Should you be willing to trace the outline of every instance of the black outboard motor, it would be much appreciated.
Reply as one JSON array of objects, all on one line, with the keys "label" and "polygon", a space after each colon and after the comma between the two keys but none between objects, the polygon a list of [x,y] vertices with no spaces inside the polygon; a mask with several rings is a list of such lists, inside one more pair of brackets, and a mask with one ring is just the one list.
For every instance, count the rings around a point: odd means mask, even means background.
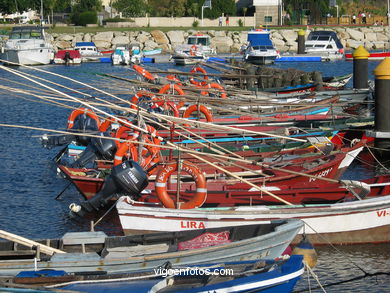
[{"label": "black outboard motor", "polygon": [[137,163],[131,160],[128,160],[119,165],[113,167],[110,175],[107,176],[101,190],[92,198],[83,202],[79,205],[73,203],[69,206],[70,210],[70,216],[75,217],[77,216],[82,217],[87,213],[97,211],[107,205],[108,201],[118,193],[127,193],[136,198],[145,189],[148,184],[148,179],[146,171]]},{"label": "black outboard motor", "polygon": [[[90,141],[91,137],[79,135],[66,134],[57,136],[47,136],[46,134],[41,137],[41,142],[44,147],[50,149],[55,146],[59,146],[68,144],[73,141],[77,141],[81,145],[87,146]],[[98,126],[96,121],[90,117],[84,114],[82,114],[75,118],[74,124],[72,128],[67,131],[77,133],[83,133],[94,132],[98,131]]]},{"label": "black outboard motor", "polygon": [[70,167],[74,168],[78,168],[87,167],[88,164],[93,164],[96,159],[112,160],[114,158],[117,148],[114,140],[110,139],[106,139],[105,137],[110,137],[109,133],[102,133],[102,132],[98,134],[101,137],[92,137],[90,142],[87,147],[79,156],[77,160],[70,164]]}]

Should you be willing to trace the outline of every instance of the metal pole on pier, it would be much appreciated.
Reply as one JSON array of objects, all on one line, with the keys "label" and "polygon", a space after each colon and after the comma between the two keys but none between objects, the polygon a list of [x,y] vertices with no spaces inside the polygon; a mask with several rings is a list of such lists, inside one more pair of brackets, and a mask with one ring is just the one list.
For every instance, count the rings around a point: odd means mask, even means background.
[{"label": "metal pole on pier", "polygon": [[370,54],[369,53],[361,44],[352,54],[353,58],[353,88],[360,89],[364,89],[368,88],[368,58]]},{"label": "metal pole on pier", "polygon": [[298,54],[304,54],[305,52],[305,34],[306,34],[304,30],[302,29],[298,31]]},{"label": "metal pole on pier", "polygon": [[389,117],[390,109],[390,99],[388,98],[388,94],[390,90],[390,59],[387,58],[379,64],[374,71],[375,77],[375,126],[374,128],[377,133],[375,145],[380,148],[386,148],[390,147],[390,115]]},{"label": "metal pole on pier", "polygon": [[374,131],[366,133],[370,136],[375,137],[375,147],[380,149],[378,152],[381,157],[390,157],[390,101],[389,97],[390,87],[390,58],[385,58],[376,68],[374,71],[375,79],[375,118]]}]

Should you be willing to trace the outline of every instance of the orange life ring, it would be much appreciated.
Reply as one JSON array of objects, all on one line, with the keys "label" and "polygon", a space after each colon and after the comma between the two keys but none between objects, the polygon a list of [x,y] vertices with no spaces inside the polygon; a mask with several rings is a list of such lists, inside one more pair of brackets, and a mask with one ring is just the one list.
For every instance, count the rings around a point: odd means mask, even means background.
[{"label": "orange life ring", "polygon": [[189,54],[192,56],[196,56],[197,46],[196,45],[192,45],[190,49]]},{"label": "orange life ring", "polygon": [[100,121],[98,117],[95,112],[94,113],[91,109],[85,108],[79,108],[72,111],[72,112],[68,118],[67,129],[69,129],[73,128],[74,124],[74,120],[79,116],[83,114],[85,114],[96,121],[98,129],[99,127],[100,129]]},{"label": "orange life ring", "polygon": [[125,142],[120,144],[115,154],[114,161],[114,166],[116,166],[122,163],[124,155],[125,156],[126,156],[130,155],[132,160],[137,161],[138,161],[138,154],[137,149],[134,145],[133,143],[127,141]]},{"label": "orange life ring", "polygon": [[[227,95],[225,90],[224,87],[217,83],[210,83],[205,86],[202,87],[210,89],[211,88],[220,90],[220,92],[221,92],[219,96],[222,98],[227,98]],[[206,92],[208,96],[211,93],[207,91],[205,91],[200,93],[203,95],[205,95]]]},{"label": "orange life ring", "polygon": [[[180,95],[184,96],[185,94],[185,93],[181,87],[177,84],[166,84],[159,90],[159,94],[167,94],[168,92],[172,92],[170,93]],[[179,101],[178,103],[178,107],[179,109],[184,106],[185,102],[183,101]]]},{"label": "orange life ring", "polygon": [[131,98],[131,104],[130,108],[136,110],[138,107],[137,103],[138,105],[139,98],[143,97],[147,97],[151,99],[151,101],[156,100],[156,96],[152,93],[147,91],[142,90],[138,92]]},{"label": "orange life ring", "polygon": [[207,73],[205,69],[199,66],[196,66],[189,72],[194,73],[199,72],[204,74],[204,78],[203,76],[204,81],[198,82],[200,81],[195,80],[194,77],[190,77],[189,79],[190,83],[195,85],[198,86],[203,86],[207,85],[207,82],[208,78]]},{"label": "orange life ring", "polygon": [[183,161],[181,165],[181,170],[187,173],[192,176],[195,181],[196,185],[196,192],[194,196],[190,201],[181,203],[178,207],[171,197],[170,197],[167,191],[166,184],[169,178],[173,172],[177,171],[179,165],[175,162],[167,164],[162,168],[159,169],[156,176],[155,185],[156,194],[162,203],[166,208],[172,208],[189,209],[198,207],[202,206],[205,201],[207,197],[207,191],[206,180],[204,174],[194,165],[187,161]]},{"label": "orange life ring", "polygon": [[176,82],[174,83],[181,86],[182,86],[182,84],[178,78],[174,75],[167,75],[166,78],[168,80]]},{"label": "orange life ring", "polygon": [[154,81],[156,79],[151,73],[141,66],[134,64],[133,67],[134,70],[146,79],[152,81]]},{"label": "orange life ring", "polygon": [[[189,106],[183,114],[183,118],[189,118],[192,113],[196,111],[203,113],[208,123],[209,122],[213,122],[213,118],[211,113],[207,108],[207,107],[203,105],[199,105],[199,108],[197,104],[195,104],[190,106]],[[189,127],[188,123],[184,126]]]},{"label": "orange life ring", "polygon": [[[123,126],[119,127],[115,134],[115,138],[118,140],[115,140],[118,150],[122,143],[121,143],[120,139],[133,140],[137,139],[139,135],[139,131],[133,129],[127,126]],[[122,137],[125,132],[127,132],[128,131],[133,131],[133,133],[130,137],[129,135],[125,138]]]}]

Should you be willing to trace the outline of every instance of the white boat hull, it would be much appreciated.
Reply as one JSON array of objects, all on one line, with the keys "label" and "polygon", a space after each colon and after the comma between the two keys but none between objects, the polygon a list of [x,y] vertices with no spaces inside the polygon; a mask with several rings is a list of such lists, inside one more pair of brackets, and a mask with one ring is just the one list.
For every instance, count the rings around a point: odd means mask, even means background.
[{"label": "white boat hull", "polygon": [[45,48],[31,49],[22,50],[24,49],[7,49],[2,53],[0,54],[0,58],[6,62],[7,61],[11,63],[15,63],[23,65],[41,65],[50,64],[53,56],[53,51],[49,48]]},{"label": "white boat hull", "polygon": [[249,206],[243,207],[178,210],[159,207],[141,206],[132,205],[127,198],[123,197],[117,202],[117,208],[122,227],[125,234],[140,233],[151,231],[179,231],[217,227],[262,223],[275,219],[298,218],[305,222],[305,227],[299,233],[305,233],[314,244],[345,244],[390,242],[390,196],[384,196],[360,201],[340,203],[331,205],[312,205],[288,207]]}]

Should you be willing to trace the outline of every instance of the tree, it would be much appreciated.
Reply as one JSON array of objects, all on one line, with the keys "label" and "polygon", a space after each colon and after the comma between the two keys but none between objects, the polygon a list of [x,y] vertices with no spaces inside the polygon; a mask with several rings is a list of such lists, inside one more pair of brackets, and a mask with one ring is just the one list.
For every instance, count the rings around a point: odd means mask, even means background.
[{"label": "tree", "polygon": [[[236,14],[236,8],[235,1],[233,0],[212,0],[212,9],[205,9],[204,12],[204,17],[208,18],[215,19],[222,15],[223,14],[227,14],[231,16]],[[201,7],[205,1],[201,1]]]},{"label": "tree", "polygon": [[115,0],[112,4],[112,5],[117,11],[122,12],[123,16],[128,17],[132,17],[145,16],[145,15],[148,11],[147,5],[145,1],[146,0]]}]

